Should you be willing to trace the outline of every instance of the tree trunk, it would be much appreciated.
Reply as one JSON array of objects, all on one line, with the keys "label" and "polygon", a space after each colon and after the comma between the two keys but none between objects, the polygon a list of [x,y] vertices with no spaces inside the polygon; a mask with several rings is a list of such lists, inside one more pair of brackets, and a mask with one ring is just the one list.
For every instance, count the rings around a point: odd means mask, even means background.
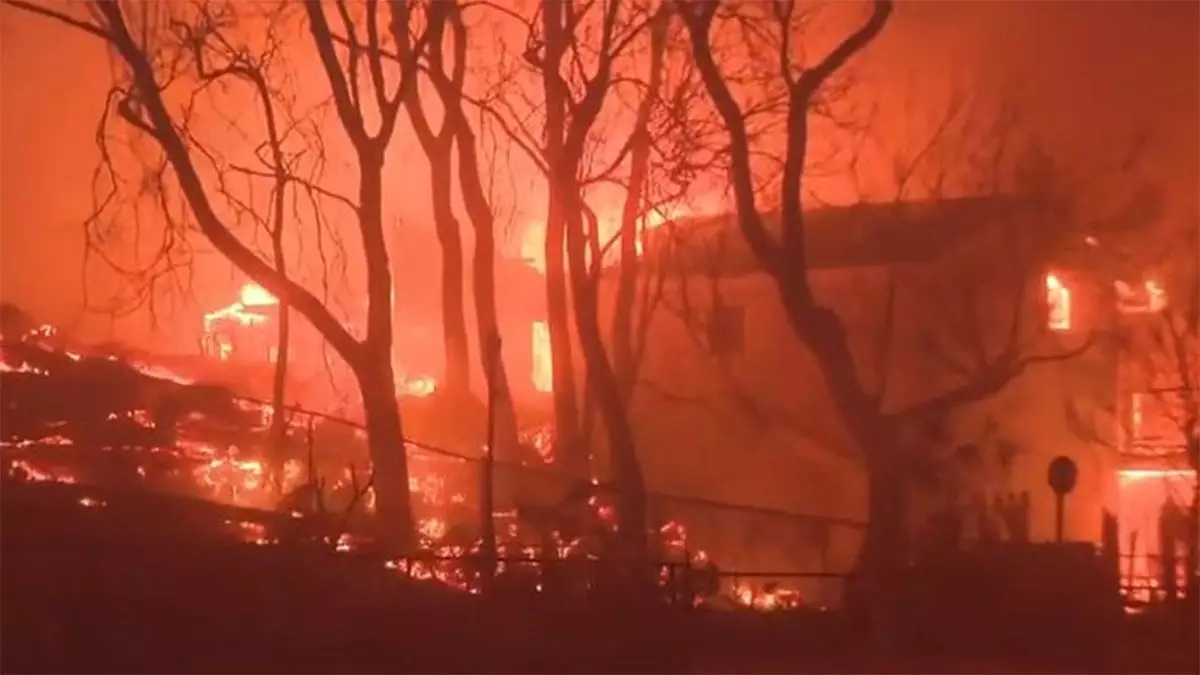
[{"label": "tree trunk", "polygon": [[907,533],[906,487],[903,476],[887,458],[892,454],[884,447],[868,458],[868,520],[852,577],[848,582],[844,604],[850,614],[868,620],[871,635],[887,642],[895,632],[897,617],[902,601],[901,577],[908,556]]},{"label": "tree trunk", "polygon": [[651,42],[650,69],[646,93],[640,103],[630,140],[630,169],[629,186],[623,207],[619,237],[620,267],[613,320],[613,363],[624,397],[631,397],[637,378],[635,359],[633,318],[639,268],[638,251],[639,224],[642,219],[645,188],[649,176],[651,143],[649,124],[661,85],[667,31],[671,14],[660,10],[651,26]]},{"label": "tree trunk", "polygon": [[459,224],[453,213],[451,197],[451,167],[450,156],[448,152],[443,157],[430,154],[433,212],[436,231],[441,250],[442,264],[441,287],[443,338],[445,362],[444,386],[447,391],[456,395],[466,395],[469,391],[469,359],[467,335],[464,313],[463,255]]},{"label": "tree trunk", "polygon": [[511,458],[518,445],[516,412],[501,348],[492,348],[488,345],[500,345],[501,341],[495,295],[495,246],[490,218],[486,225],[475,228],[476,243],[473,258],[473,285],[481,360],[488,386],[489,406],[492,415],[494,448],[493,452],[497,459],[505,460]]},{"label": "tree trunk", "polygon": [[581,422],[571,345],[565,245],[566,215],[560,183],[553,178],[566,168],[573,173],[578,167],[578,160],[564,155],[570,94],[558,71],[571,39],[569,27],[572,23],[573,8],[569,3],[543,2],[541,6],[541,20],[545,43],[542,70],[543,90],[545,95],[544,152],[550,175],[546,223],[545,256],[547,295],[547,319],[552,355],[552,380],[556,426],[555,448],[558,461],[567,474],[580,478],[590,477],[588,442],[580,433]]},{"label": "tree trunk", "polygon": [[364,409],[369,455],[372,466],[380,540],[393,552],[410,552],[414,543],[413,517],[411,506],[408,475],[401,420],[397,406],[391,364],[381,366],[374,364],[358,374]]},{"label": "tree trunk", "polygon": [[857,568],[867,577],[890,573],[905,566],[908,560],[907,507],[905,496],[906,488],[904,480],[888,463],[878,461],[868,471],[869,483],[868,522],[858,560]]},{"label": "tree trunk", "polygon": [[566,226],[561,198],[552,186],[547,224],[545,256],[546,260],[547,314],[552,356],[553,389],[556,435],[556,451],[560,464],[568,474],[580,478],[589,477],[590,468],[587,446],[589,439],[582,438],[580,431],[580,415],[571,344],[566,264],[564,251]]},{"label": "tree trunk", "polygon": [[[597,286],[593,281],[586,258],[586,239],[583,229],[580,200],[575,191],[571,196],[566,242],[570,260],[570,276],[575,304],[575,322],[586,367],[588,387],[604,423],[611,457],[614,480],[620,495],[618,514],[618,539],[622,554],[634,563],[646,561],[648,556],[648,525],[645,483],[619,381],[607,353],[598,316]],[[576,191],[578,187],[570,186],[561,189]],[[568,182],[560,177],[559,186]]]},{"label": "tree trunk", "polygon": [[398,550],[408,550],[415,540],[415,531],[409,498],[407,460],[403,444],[403,435],[395,391],[395,378],[392,360],[392,277],[382,222],[382,151],[377,148],[360,148],[360,201],[359,224],[366,261],[368,306],[366,338],[360,342],[359,357],[352,364],[362,393],[368,440],[368,449],[373,467],[377,514],[385,544]]},{"label": "tree trunk", "polygon": [[287,428],[287,412],[286,389],[288,369],[290,334],[290,314],[287,304],[280,301],[277,307],[279,317],[272,391],[272,404],[273,410],[270,434],[271,471],[275,473],[282,486],[282,480]]},{"label": "tree trunk", "polygon": [[457,138],[459,177],[463,201],[475,235],[475,245],[472,264],[476,319],[482,367],[487,378],[494,415],[496,444],[501,453],[515,451],[517,444],[517,418],[502,350],[491,350],[486,347],[501,338],[496,300],[494,217],[480,178],[475,136],[461,110],[461,100],[455,100],[447,114],[452,115],[457,125]]},{"label": "tree trunk", "polygon": [[[277,299],[278,325],[272,397],[273,414],[270,435],[270,460],[268,468],[277,478],[277,484],[282,490],[287,426],[286,403],[286,389],[288,373],[290,334],[290,306],[284,299]],[[284,247],[284,233],[286,181],[281,173],[283,161],[278,142],[272,144],[276,151],[276,183],[273,201],[273,225],[271,229],[272,249],[275,268],[281,275],[286,275],[286,255]]]}]

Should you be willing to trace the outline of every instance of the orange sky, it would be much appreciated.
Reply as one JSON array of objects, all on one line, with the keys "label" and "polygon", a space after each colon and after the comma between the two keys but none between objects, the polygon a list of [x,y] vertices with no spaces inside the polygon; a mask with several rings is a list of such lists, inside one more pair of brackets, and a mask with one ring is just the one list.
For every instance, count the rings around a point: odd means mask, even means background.
[{"label": "orange sky", "polygon": [[[1153,174],[1172,185],[1172,210],[1178,218],[1195,213],[1196,187],[1200,180],[1200,4],[1189,2],[902,2],[884,35],[863,58],[864,83],[885,114],[895,118],[914,101],[943,95],[952,78],[968,78],[979,93],[995,92],[1003,82],[1015,87],[1017,103],[1030,125],[1075,155],[1121,147],[1139,133],[1151,133]],[[80,315],[83,283],[81,222],[90,210],[90,179],[97,157],[92,138],[109,76],[104,52],[98,44],[53,24],[0,5],[0,295],[59,325],[76,324],[87,338],[147,341],[152,331],[144,316],[112,322],[106,317]],[[423,159],[405,127],[400,129],[390,162],[404,171],[394,184],[419,185],[428,178]],[[428,195],[419,190],[394,201],[390,211],[410,228],[427,228]],[[538,190],[513,179],[518,195],[512,225],[514,232],[536,217],[544,205]],[[241,282],[230,279],[227,264],[208,263],[203,286],[221,297]],[[112,291],[112,278],[99,273],[90,275],[95,300]],[[436,260],[436,256],[420,255],[408,262]]]}]

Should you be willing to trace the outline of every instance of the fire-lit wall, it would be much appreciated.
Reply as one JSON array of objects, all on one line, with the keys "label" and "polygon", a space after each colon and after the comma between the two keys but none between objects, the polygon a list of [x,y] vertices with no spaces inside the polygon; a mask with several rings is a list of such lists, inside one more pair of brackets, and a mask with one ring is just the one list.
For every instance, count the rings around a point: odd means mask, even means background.
[{"label": "fire-lit wall", "polygon": [[[813,359],[792,334],[771,278],[758,271],[729,274],[696,274],[670,277],[647,330],[648,349],[633,407],[635,431],[651,488],[741,504],[834,517],[865,519],[866,487],[858,459]],[[928,260],[821,268],[809,274],[815,295],[845,320],[862,379],[875,388],[886,370],[885,406],[896,410],[961,384],[980,346],[994,357],[1004,348],[1015,322],[1024,354],[1053,353],[1078,347],[1090,331],[1109,319],[1091,280],[1068,269],[1056,270],[1061,281],[1072,288],[1071,325],[1050,331],[1044,281],[1049,261],[1022,259],[1020,270],[996,254],[997,242],[980,233]],[[1053,536],[1053,497],[1046,483],[1047,465],[1057,455],[1071,456],[1081,468],[1078,486],[1067,501],[1066,534],[1071,539],[1099,540],[1102,509],[1112,504],[1116,486],[1115,453],[1081,434],[1069,421],[1068,406],[1079,398],[1089,406],[1111,407],[1115,377],[1113,352],[1098,347],[1079,358],[1030,367],[993,397],[958,409],[947,424],[950,437],[934,453],[967,443],[1018,449],[1007,469],[992,465],[984,482],[992,492],[1029,489],[1032,503],[1032,536],[1041,540]],[[724,308],[736,307],[741,318],[740,345],[724,354],[714,354],[706,321],[713,313],[714,279]],[[896,297],[891,338],[884,349],[880,345],[891,281]],[[611,311],[613,280],[605,281],[607,311]]]}]

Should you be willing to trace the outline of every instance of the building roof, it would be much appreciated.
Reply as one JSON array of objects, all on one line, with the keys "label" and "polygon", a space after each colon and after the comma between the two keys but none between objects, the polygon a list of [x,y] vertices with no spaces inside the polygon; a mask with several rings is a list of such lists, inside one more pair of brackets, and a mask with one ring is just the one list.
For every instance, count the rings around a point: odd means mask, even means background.
[{"label": "building roof", "polygon": [[[964,241],[1012,218],[1027,208],[1028,202],[1010,197],[970,197],[932,201],[876,204],[872,203],[841,207],[825,207],[806,211],[804,225],[807,234],[808,262],[811,269],[841,269],[888,264],[915,263],[934,260]],[[737,276],[757,272],[761,267],[740,232],[734,214],[712,217],[691,218],[663,225],[647,234],[645,261],[651,265],[664,265],[677,273]],[[780,232],[779,213],[764,214],[769,232],[776,235]]]}]

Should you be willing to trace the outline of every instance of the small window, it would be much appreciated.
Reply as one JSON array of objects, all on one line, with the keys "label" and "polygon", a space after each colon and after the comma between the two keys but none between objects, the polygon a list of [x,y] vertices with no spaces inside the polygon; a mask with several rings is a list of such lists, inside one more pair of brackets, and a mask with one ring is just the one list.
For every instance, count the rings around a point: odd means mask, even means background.
[{"label": "small window", "polygon": [[744,347],[744,330],[745,316],[744,307],[719,303],[713,307],[708,324],[708,335],[709,347],[712,354],[719,357],[726,357],[740,354]]}]

